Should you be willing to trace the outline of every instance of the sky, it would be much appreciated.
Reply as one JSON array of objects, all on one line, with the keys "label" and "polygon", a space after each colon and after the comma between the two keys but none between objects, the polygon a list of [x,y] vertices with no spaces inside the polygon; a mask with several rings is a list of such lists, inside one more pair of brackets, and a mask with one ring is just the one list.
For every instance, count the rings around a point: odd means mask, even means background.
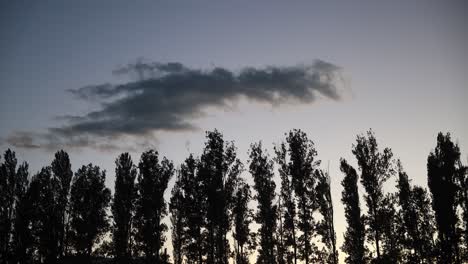
[{"label": "sky", "polygon": [[[272,155],[274,145],[285,139],[284,133],[294,128],[303,129],[314,142],[324,169],[330,169],[338,242],[342,242],[345,223],[340,202],[342,173],[338,170],[341,156],[355,165],[350,149],[357,135],[372,128],[381,147],[390,147],[415,184],[426,186],[426,157],[435,146],[438,131],[450,132],[467,160],[468,136],[468,86],[468,58],[467,1],[460,1],[250,1],[7,1],[0,2],[0,149],[14,148],[20,160],[28,160],[32,174],[51,162],[54,151],[64,148],[69,152],[74,169],[91,162],[107,170],[107,185],[112,188],[114,180],[114,160],[120,152],[130,151],[136,164],[142,151],[153,148],[179,165],[190,153],[201,154],[206,131],[218,128],[227,140],[234,140],[241,159],[247,163],[249,144],[260,140]],[[390,191],[395,184],[390,182],[385,188]]]}]

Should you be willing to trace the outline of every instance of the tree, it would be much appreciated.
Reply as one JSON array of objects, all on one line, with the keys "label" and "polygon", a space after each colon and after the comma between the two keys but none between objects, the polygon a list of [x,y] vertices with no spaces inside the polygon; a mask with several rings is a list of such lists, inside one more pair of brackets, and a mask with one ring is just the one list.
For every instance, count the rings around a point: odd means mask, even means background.
[{"label": "tree", "polygon": [[0,248],[0,262],[6,262],[11,256],[11,250],[12,227],[14,219],[15,198],[16,176],[16,171],[17,161],[15,153],[9,149],[4,152],[4,161],[0,168]]},{"label": "tree", "polygon": [[274,235],[276,227],[277,209],[274,204],[276,184],[273,180],[273,161],[269,159],[269,157],[265,150],[263,150],[261,142],[251,145],[250,153],[249,155],[250,159],[249,170],[254,180],[254,188],[256,192],[255,198],[258,204],[255,219],[260,226],[259,232],[260,240],[260,248],[257,263],[271,264],[276,263],[275,258],[275,239]]},{"label": "tree", "polygon": [[279,218],[280,222],[279,244],[278,255],[280,263],[293,263],[297,264],[297,247],[296,228],[297,224],[296,213],[296,206],[294,200],[294,192],[290,177],[288,163],[286,159],[287,153],[286,145],[282,142],[279,146],[275,147],[275,155],[276,153],[275,161],[279,167],[279,173],[281,180],[281,188],[279,198]]},{"label": "tree", "polygon": [[18,167],[16,175],[15,199],[16,201],[14,223],[14,230],[12,239],[13,257],[13,263],[30,263],[31,257],[27,249],[31,247],[31,232],[29,228],[31,215],[30,212],[30,202],[28,198],[28,193],[29,182],[28,178],[29,174],[28,169],[28,164],[25,162]]},{"label": "tree", "polygon": [[224,264],[228,263],[229,249],[229,245],[227,239],[227,233],[231,226],[230,211],[232,207],[234,189],[238,178],[243,169],[242,163],[237,157],[235,145],[231,142],[225,143],[222,134],[216,130],[207,133],[207,141],[202,155],[200,159],[199,176],[201,181],[207,198],[206,203],[206,207],[207,255],[207,263],[211,264],[215,263]]},{"label": "tree", "polygon": [[205,227],[206,227],[207,203],[207,196],[205,192],[206,189],[202,180],[199,171],[200,161],[191,154],[184,162],[181,166],[179,174],[181,190],[184,195],[184,206],[180,209],[186,223],[185,238],[183,248],[187,258],[187,263],[195,263],[202,264],[207,246]]},{"label": "tree", "polygon": [[433,212],[431,208],[431,200],[427,192],[424,188],[418,186],[414,186],[412,193],[412,197],[414,205],[416,210],[417,218],[418,230],[421,230],[419,239],[415,242],[418,246],[420,252],[420,256],[424,259],[424,263],[434,263],[435,251],[435,244],[436,244],[434,240],[436,231],[436,227],[435,220]]},{"label": "tree", "polygon": [[54,188],[52,170],[50,166],[44,167],[33,177],[28,191],[28,195],[31,206],[31,229],[34,242],[34,249],[37,253],[37,258],[40,263],[52,263],[56,262],[57,254],[56,256],[57,243],[55,230],[56,224],[55,209]]},{"label": "tree", "polygon": [[[314,229],[316,224],[313,217],[313,213],[318,209],[316,201],[316,195],[315,191],[316,183],[315,172],[321,161],[315,159],[317,153],[314,144],[303,131],[295,129],[288,133],[286,139],[287,147],[281,147],[277,149],[277,160],[281,162],[288,162],[283,165],[281,165],[283,172],[287,172],[291,186],[294,191],[294,199],[296,204],[298,220],[296,228],[300,231],[300,235],[295,242],[299,245],[297,254],[293,254],[306,262],[306,264],[312,259],[315,248],[313,248],[311,242],[314,235]],[[287,156],[289,157],[289,162],[285,161]],[[287,150],[287,153],[283,152]]]},{"label": "tree", "polygon": [[114,254],[118,263],[127,263],[131,257],[130,245],[132,226],[132,222],[134,214],[136,193],[135,182],[137,171],[133,163],[129,153],[122,153],[116,160],[114,198],[111,207],[113,218],[113,230],[112,228],[113,238]]},{"label": "tree", "polygon": [[403,257],[405,262],[410,263],[432,263],[433,246],[432,244],[434,232],[433,220],[430,207],[430,201],[427,197],[426,191],[422,188],[417,186],[414,187],[410,185],[410,181],[407,174],[404,171],[400,161],[398,161],[398,173],[397,192],[398,204],[400,207],[400,212],[401,228],[400,235],[403,247]]},{"label": "tree", "polygon": [[65,252],[66,244],[66,229],[68,218],[67,212],[68,208],[68,201],[70,189],[70,186],[73,174],[70,161],[68,154],[65,151],[61,150],[55,153],[55,158],[52,163],[51,166],[53,174],[53,178],[55,205],[55,218],[56,223],[54,233],[56,234],[57,244],[57,251],[59,252],[54,252],[54,254],[58,253],[59,256],[63,256]]},{"label": "tree", "polygon": [[357,135],[357,143],[353,146],[352,153],[356,156],[361,173],[361,182],[366,192],[365,199],[368,210],[367,221],[372,238],[375,245],[377,256],[377,262],[381,261],[381,247],[383,226],[385,219],[382,214],[384,195],[382,187],[385,182],[393,175],[394,171],[392,164],[393,153],[389,148],[385,148],[382,152],[379,152],[378,145],[374,134],[371,130],[367,132],[367,136],[361,135]]},{"label": "tree", "polygon": [[184,228],[186,225],[185,212],[184,207],[189,205],[185,204],[185,198],[183,193],[181,177],[179,172],[175,184],[171,192],[171,196],[169,205],[170,217],[172,227],[172,234],[173,258],[174,264],[183,264],[183,252],[185,244],[185,232]]},{"label": "tree", "polygon": [[447,263],[460,263],[459,248],[459,239],[456,228],[458,222],[456,198],[457,191],[456,176],[457,169],[456,165],[460,158],[460,151],[458,146],[451,141],[450,133],[445,134],[439,133],[437,137],[437,147],[429,154],[427,162],[428,176],[428,183],[429,189],[432,195],[432,204],[435,214],[438,232],[438,242],[440,249],[440,261]]},{"label": "tree", "polygon": [[338,252],[336,248],[336,235],[334,227],[334,222],[333,207],[329,175],[321,170],[317,170],[316,176],[318,179],[318,183],[316,189],[319,211],[323,217],[322,221],[318,223],[317,229],[319,234],[321,235],[322,241],[328,250],[326,253],[327,257],[327,263],[338,264]]},{"label": "tree", "polygon": [[173,163],[164,157],[160,163],[158,151],[150,150],[141,154],[141,159],[139,165],[139,171],[137,187],[138,193],[136,204],[136,217],[135,226],[137,230],[136,239],[139,247],[143,252],[148,263],[153,262],[158,263],[162,263],[163,252],[161,251],[165,238],[164,232],[167,230],[167,226],[161,221],[167,214],[167,205],[164,199],[164,193],[167,188],[168,183],[174,172],[174,168]]},{"label": "tree", "polygon": [[108,207],[111,198],[111,194],[109,189],[105,187],[105,171],[101,171],[99,167],[89,163],[89,165],[84,165],[76,172],[71,186],[70,205],[70,222],[71,226],[70,235],[70,241],[79,257],[89,260],[93,247],[99,240],[104,233],[108,230],[109,224],[106,211]]},{"label": "tree", "polygon": [[341,200],[344,206],[345,216],[347,224],[347,229],[344,238],[342,249],[347,255],[344,261],[348,264],[357,264],[366,263],[365,256],[365,229],[361,212],[357,182],[358,182],[358,176],[356,170],[350,165],[349,165],[345,159],[341,159],[340,169],[345,175],[345,176],[341,183],[344,189],[342,192],[342,198]]},{"label": "tree", "polygon": [[382,201],[381,207],[382,227],[382,232],[383,252],[382,257],[379,261],[379,263],[386,263],[390,264],[397,263],[401,263],[402,232],[401,231],[402,223],[401,219],[397,213],[395,206],[397,204],[396,197],[393,193],[385,195]]},{"label": "tree", "polygon": [[461,208],[462,212],[461,213],[461,220],[462,224],[461,237],[464,242],[459,244],[464,245],[462,257],[462,261],[468,262],[468,166],[464,166],[460,160],[459,160],[458,164],[457,173],[456,172],[457,177],[456,177],[458,189],[457,198],[457,203]]},{"label": "tree", "polygon": [[254,248],[254,242],[252,238],[252,234],[249,227],[252,221],[253,215],[252,209],[249,209],[248,205],[251,198],[251,193],[249,185],[243,181],[239,181],[234,196],[234,203],[232,212],[234,221],[234,226],[233,237],[235,241],[235,264],[249,264],[249,255],[250,251]]}]

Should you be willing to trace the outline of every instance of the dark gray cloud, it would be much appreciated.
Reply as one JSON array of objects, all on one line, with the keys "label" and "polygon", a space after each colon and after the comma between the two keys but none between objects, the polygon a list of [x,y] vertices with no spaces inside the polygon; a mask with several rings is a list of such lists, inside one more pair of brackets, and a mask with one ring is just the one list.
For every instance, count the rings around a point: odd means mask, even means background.
[{"label": "dark gray cloud", "polygon": [[72,95],[82,100],[98,102],[102,108],[80,116],[64,116],[64,126],[49,128],[48,133],[39,136],[23,133],[9,138],[8,142],[17,147],[29,148],[42,147],[52,147],[56,145],[64,145],[68,147],[93,146],[105,139],[109,148],[113,140],[124,136],[143,136],[160,131],[183,131],[196,129],[195,118],[204,116],[206,107],[223,107],[241,99],[275,105],[298,103],[305,104],[311,103],[321,97],[339,101],[341,95],[337,86],[340,76],[340,67],[327,62],[318,60],[311,64],[285,67],[274,66],[262,68],[247,67],[235,72],[222,68],[206,70],[189,68],[180,63],[145,63],[141,61],[118,68],[113,73],[132,77],[130,81],[119,84],[106,83],[68,90]]}]

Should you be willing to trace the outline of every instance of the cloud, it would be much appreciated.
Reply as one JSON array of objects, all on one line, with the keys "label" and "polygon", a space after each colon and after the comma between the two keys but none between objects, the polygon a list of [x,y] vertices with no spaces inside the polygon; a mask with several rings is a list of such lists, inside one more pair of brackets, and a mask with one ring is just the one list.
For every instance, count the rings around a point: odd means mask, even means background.
[{"label": "cloud", "polygon": [[318,60],[309,65],[287,66],[273,66],[262,68],[247,67],[236,72],[223,68],[216,68],[208,70],[190,68],[180,63],[145,63],[140,61],[116,69],[113,74],[129,76],[131,80],[120,84],[105,83],[67,90],[76,98],[80,100],[98,102],[102,108],[79,116],[62,116],[64,126],[49,128],[47,134],[35,135],[24,133],[9,138],[8,142],[16,147],[31,148],[64,145],[68,147],[96,147],[98,142],[108,141],[108,147],[112,146],[113,142],[123,136],[143,137],[159,131],[184,131],[198,129],[193,119],[205,116],[207,107],[224,107],[241,99],[278,106],[296,103],[309,104],[320,98],[338,100],[342,97],[338,86],[341,76],[341,68],[325,61]]},{"label": "cloud", "polygon": [[35,139],[36,138],[34,134],[27,132],[17,132],[13,135],[11,135],[5,140],[4,141],[9,144],[14,146],[31,149],[40,148],[40,146],[34,143]]}]

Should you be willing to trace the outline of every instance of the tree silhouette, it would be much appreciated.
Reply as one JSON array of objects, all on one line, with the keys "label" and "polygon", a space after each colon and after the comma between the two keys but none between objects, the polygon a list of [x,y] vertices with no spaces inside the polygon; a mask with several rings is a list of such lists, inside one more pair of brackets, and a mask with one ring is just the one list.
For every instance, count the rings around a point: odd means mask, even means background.
[{"label": "tree silhouette", "polygon": [[252,209],[248,207],[249,202],[251,199],[251,193],[249,185],[243,181],[239,181],[234,196],[234,200],[233,211],[232,209],[234,228],[233,233],[233,237],[235,241],[235,264],[249,264],[249,256],[251,251],[254,247],[254,243],[250,229],[250,225],[252,221],[253,215]]},{"label": "tree silhouette", "polygon": [[195,263],[202,264],[204,260],[205,250],[207,246],[205,229],[206,225],[207,198],[205,192],[206,188],[204,187],[198,171],[200,161],[192,156],[194,155],[190,155],[181,166],[179,175],[181,190],[184,195],[184,206],[177,209],[182,211],[182,215],[184,219],[186,229],[184,242],[182,246],[187,258],[187,263]]},{"label": "tree silhouette", "polygon": [[65,252],[66,244],[66,229],[68,217],[67,213],[68,207],[68,201],[70,189],[70,186],[73,174],[69,157],[65,151],[62,150],[55,153],[55,157],[51,165],[52,170],[53,174],[53,179],[55,203],[55,213],[56,228],[54,228],[54,232],[56,236],[58,246],[57,247],[57,252],[59,256],[63,256]]},{"label": "tree silhouette", "polygon": [[402,223],[401,229],[399,233],[403,248],[402,256],[404,261],[408,263],[431,263],[432,259],[433,249],[432,242],[434,234],[433,218],[430,212],[430,202],[424,189],[418,186],[414,187],[411,186],[407,175],[404,171],[399,160],[398,162],[398,173],[397,192],[398,204],[400,207],[400,219]]},{"label": "tree silhouette", "polygon": [[431,201],[426,189],[418,186],[414,186],[412,193],[413,202],[415,206],[417,214],[417,218],[418,230],[421,230],[420,237],[417,241],[413,241],[418,245],[418,250],[420,250],[420,256],[424,259],[423,263],[434,263],[435,251],[435,241],[434,241],[436,230],[436,226],[435,221],[434,214],[431,208]]},{"label": "tree silhouette", "polygon": [[228,263],[229,249],[229,245],[227,239],[227,233],[230,228],[230,222],[229,212],[232,208],[233,196],[234,189],[238,178],[243,168],[242,164],[236,154],[236,149],[232,141],[225,144],[222,134],[216,130],[206,133],[207,140],[200,162],[199,176],[205,189],[204,192],[207,197],[206,205],[207,211],[206,217],[207,245],[207,264],[217,263],[224,264]]},{"label": "tree silhouette", "polygon": [[111,194],[109,189],[105,187],[105,171],[101,171],[99,167],[91,164],[83,166],[76,172],[72,182],[70,200],[70,222],[71,226],[70,233],[70,241],[78,255],[89,261],[93,249],[93,245],[99,241],[104,232],[108,230],[109,225],[106,211],[111,198]]},{"label": "tree silhouette", "polygon": [[11,257],[12,250],[11,246],[12,230],[14,216],[15,200],[16,176],[16,171],[17,161],[15,153],[9,149],[4,152],[4,161],[0,168],[0,248],[0,261],[5,262]]},{"label": "tree silhouette", "polygon": [[249,170],[254,180],[254,188],[256,192],[255,197],[258,203],[255,217],[255,221],[260,225],[259,233],[260,239],[260,243],[259,254],[257,259],[257,263],[271,264],[276,263],[275,258],[275,239],[274,235],[276,227],[277,209],[274,204],[276,184],[273,180],[273,162],[262,148],[261,142],[251,145]]},{"label": "tree silhouette", "polygon": [[316,250],[311,243],[314,236],[315,222],[312,214],[318,209],[316,193],[315,191],[316,183],[315,171],[320,164],[320,160],[315,160],[317,153],[314,144],[303,131],[295,129],[288,133],[286,138],[287,146],[278,148],[276,152],[287,149],[287,153],[278,153],[279,159],[283,159],[283,157],[289,156],[289,161],[283,170],[289,174],[291,185],[294,191],[298,219],[297,226],[300,234],[297,240],[299,246],[298,251],[296,256],[305,261],[306,264],[310,262]]},{"label": "tree silhouette", "polygon": [[331,193],[330,180],[330,176],[326,173],[321,170],[316,170],[316,176],[318,179],[318,183],[316,188],[318,207],[319,205],[319,211],[323,217],[323,220],[318,223],[317,228],[317,232],[321,235],[322,241],[327,249],[325,253],[326,255],[327,263],[338,264],[338,252],[336,246],[336,235],[334,225],[334,219],[332,197]]},{"label": "tree silhouette", "polygon": [[55,211],[54,186],[51,166],[41,168],[41,171],[34,176],[31,182],[28,195],[31,202],[32,213],[31,224],[32,235],[34,240],[34,251],[37,251],[37,257],[40,263],[55,263],[57,256],[57,247],[56,224],[57,224]]},{"label": "tree silhouette", "polygon": [[[275,158],[271,160],[261,142],[250,145],[248,166],[255,192],[240,175],[244,171],[233,142],[225,142],[221,133],[216,130],[206,133],[205,147],[200,158],[194,158],[192,153],[180,166],[171,194],[169,205],[172,239],[172,263],[177,264],[247,264],[253,256],[257,256],[256,263],[275,264],[298,263],[338,263],[333,204],[329,175],[320,169],[314,144],[302,130],[292,130],[286,134],[286,140],[275,147]],[[56,152],[51,166],[44,167],[29,180],[28,163],[18,164],[15,153],[9,149],[4,153],[0,168],[0,263],[112,263],[170,263],[170,257],[164,245],[168,228],[163,220],[168,214],[164,194],[175,171],[173,163],[165,158],[160,160],[158,152],[151,150],[142,153],[137,169],[128,153],[119,154],[115,162],[115,193],[109,210],[111,194],[105,183],[105,171],[91,164],[80,167],[72,178],[70,158],[64,150]],[[468,168],[461,163],[459,146],[451,141],[450,134],[438,134],[436,148],[429,154],[427,162],[429,192],[423,187],[413,186],[399,159],[394,170],[393,154],[388,147],[380,152],[373,131],[359,135],[351,150],[357,160],[360,174],[344,159],[340,159],[340,169],[344,175],[341,184],[343,188],[341,200],[344,209],[347,226],[341,250],[346,253],[345,264],[368,263],[382,264],[393,263],[421,264],[426,263],[466,263],[468,256],[468,187]],[[383,192],[384,183],[396,172],[396,192]],[[367,206],[367,215],[361,214],[358,178],[365,191],[363,197]],[[281,185],[277,195],[274,171],[275,162],[278,169]],[[109,223],[108,211],[112,213],[112,229]],[[251,199],[255,200],[256,209],[252,207]]]},{"label": "tree silhouette", "polygon": [[365,244],[365,229],[360,207],[358,187],[358,176],[356,170],[350,165],[349,165],[345,159],[341,159],[340,169],[345,175],[345,176],[341,183],[344,189],[342,192],[342,201],[344,206],[345,216],[347,224],[347,229],[344,236],[344,241],[342,249],[347,255],[344,261],[348,264],[355,264],[366,263],[365,254],[366,252],[364,242]]},{"label": "tree silhouette", "polygon": [[29,182],[28,178],[29,174],[28,169],[28,164],[25,162],[18,167],[16,179],[15,196],[16,203],[15,210],[14,225],[12,242],[13,256],[11,257],[12,263],[27,263],[32,259],[27,249],[31,247],[32,240],[30,229],[29,229],[31,213],[30,202],[28,198],[28,194]]},{"label": "tree silhouette", "polygon": [[147,262],[163,263],[163,257],[165,256],[161,250],[165,239],[164,233],[168,228],[161,220],[167,215],[167,206],[163,196],[169,181],[174,173],[174,168],[173,163],[164,157],[160,163],[158,151],[150,150],[143,153],[139,165],[139,171],[137,187],[138,193],[136,204],[135,226],[137,230],[136,237],[136,242],[144,254]]},{"label": "tree silhouette", "polygon": [[366,218],[373,242],[374,242],[377,255],[377,263],[381,260],[382,253],[381,248],[383,226],[385,219],[382,214],[384,195],[382,188],[385,181],[389,179],[394,172],[392,165],[392,152],[389,148],[385,148],[381,153],[379,151],[376,139],[374,134],[371,130],[367,132],[367,136],[362,135],[358,135],[356,144],[353,146],[352,153],[356,156],[361,173],[361,182],[366,192],[365,199],[368,209],[368,213]]},{"label": "tree silhouette", "polygon": [[464,166],[459,159],[457,166],[456,180],[458,188],[457,197],[457,203],[461,208],[462,212],[461,213],[462,230],[461,231],[461,239],[463,239],[459,245],[464,245],[463,251],[461,257],[462,262],[468,262],[468,166]]},{"label": "tree silhouette", "polygon": [[398,159],[397,165],[398,169],[397,194],[397,200],[401,210],[400,216],[402,221],[401,231],[400,235],[404,246],[403,255],[405,260],[411,263],[421,263],[420,249],[419,251],[417,242],[419,235],[420,230],[418,230],[417,219],[417,214],[415,206],[412,200],[412,189],[409,181],[408,176],[404,171],[402,167],[401,163]]},{"label": "tree silhouette", "polygon": [[185,241],[186,237],[184,227],[186,226],[186,222],[184,206],[189,206],[185,204],[185,198],[183,192],[182,185],[181,174],[179,173],[173,188],[172,188],[170,201],[169,206],[171,224],[172,236],[172,240],[173,252],[172,252],[174,264],[183,264],[184,254],[183,250],[186,245]]},{"label": "tree silhouette", "polygon": [[440,253],[439,260],[448,263],[460,263],[459,248],[459,239],[456,228],[458,221],[456,210],[456,196],[457,192],[456,177],[457,170],[456,165],[460,158],[460,151],[458,146],[452,142],[449,132],[446,135],[439,133],[437,137],[437,146],[429,155],[427,160],[428,178],[428,185],[432,195],[432,206],[435,212],[435,216],[438,230],[438,242],[440,249]]},{"label": "tree silhouette", "polygon": [[381,259],[378,260],[379,263],[386,263],[390,264],[395,263],[401,263],[402,240],[401,231],[401,220],[398,214],[395,205],[397,204],[396,197],[393,193],[391,194],[386,194],[382,201],[381,206],[381,215],[382,219],[381,226],[382,230],[383,252]]},{"label": "tree silhouette", "polygon": [[275,161],[279,167],[279,173],[281,180],[281,189],[279,199],[280,204],[279,209],[279,218],[281,222],[280,231],[279,236],[279,243],[278,255],[280,263],[297,263],[297,247],[296,228],[297,224],[296,213],[296,206],[294,200],[294,192],[290,177],[288,163],[286,159],[287,153],[286,145],[282,142],[279,146],[275,147],[275,155],[276,153]]},{"label": "tree silhouette", "polygon": [[112,238],[113,238],[114,253],[117,261],[117,263],[128,263],[131,256],[130,244],[131,237],[133,216],[134,216],[136,192],[135,183],[137,172],[129,153],[122,153],[116,160],[114,196],[111,207],[113,218]]}]

